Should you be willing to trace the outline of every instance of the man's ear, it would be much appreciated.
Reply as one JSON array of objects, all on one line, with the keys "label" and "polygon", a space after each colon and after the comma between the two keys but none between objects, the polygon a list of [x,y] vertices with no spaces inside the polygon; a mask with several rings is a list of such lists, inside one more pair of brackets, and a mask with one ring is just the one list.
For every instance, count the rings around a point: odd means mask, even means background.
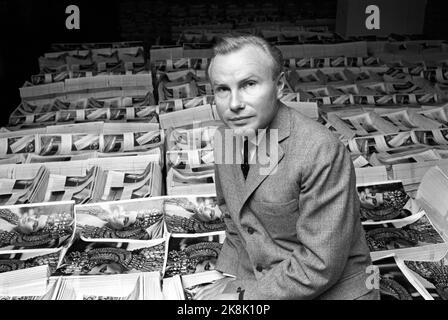
[{"label": "man's ear", "polygon": [[284,72],[281,72],[277,78],[276,80],[277,90],[277,98],[280,99],[283,95],[283,90],[285,86],[285,83],[286,81]]}]

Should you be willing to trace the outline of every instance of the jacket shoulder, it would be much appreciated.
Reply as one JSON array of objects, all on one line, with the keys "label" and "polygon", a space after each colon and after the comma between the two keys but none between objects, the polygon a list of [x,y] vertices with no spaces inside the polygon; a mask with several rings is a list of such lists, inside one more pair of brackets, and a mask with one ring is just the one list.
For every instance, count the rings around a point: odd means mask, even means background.
[{"label": "jacket shoulder", "polygon": [[320,123],[302,114],[298,111],[292,108],[288,108],[290,113],[290,128],[291,136],[295,139],[301,140],[305,138],[305,139],[313,144],[338,144],[342,143],[339,140],[330,130]]}]

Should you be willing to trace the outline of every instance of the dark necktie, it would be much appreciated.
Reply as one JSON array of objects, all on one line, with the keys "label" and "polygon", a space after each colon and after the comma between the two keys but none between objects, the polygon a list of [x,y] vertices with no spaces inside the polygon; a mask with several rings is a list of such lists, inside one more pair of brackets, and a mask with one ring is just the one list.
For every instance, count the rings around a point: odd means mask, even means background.
[{"label": "dark necktie", "polygon": [[246,138],[244,141],[243,163],[242,165],[241,163],[241,167],[245,180],[247,177],[247,175],[249,170],[248,155],[249,157],[248,145],[248,141]]}]

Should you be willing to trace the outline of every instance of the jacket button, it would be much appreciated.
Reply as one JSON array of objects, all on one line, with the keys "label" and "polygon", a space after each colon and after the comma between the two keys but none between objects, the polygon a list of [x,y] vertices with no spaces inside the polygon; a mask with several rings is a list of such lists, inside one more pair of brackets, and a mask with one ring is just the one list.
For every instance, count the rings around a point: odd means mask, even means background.
[{"label": "jacket button", "polygon": [[255,231],[252,227],[248,227],[247,232],[252,235]]},{"label": "jacket button", "polygon": [[256,267],[256,271],[261,272],[262,272],[263,268],[261,265],[257,265]]}]

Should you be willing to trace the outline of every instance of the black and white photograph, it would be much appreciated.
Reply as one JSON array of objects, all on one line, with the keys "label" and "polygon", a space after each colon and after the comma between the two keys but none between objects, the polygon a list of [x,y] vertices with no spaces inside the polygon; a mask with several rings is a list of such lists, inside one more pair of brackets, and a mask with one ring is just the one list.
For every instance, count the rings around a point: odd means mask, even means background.
[{"label": "black and white photograph", "polygon": [[378,267],[379,275],[380,300],[425,300],[415,287],[403,273],[397,264],[394,256],[375,261],[374,266]]},{"label": "black and white photograph", "polygon": [[[0,273],[8,273],[13,271],[22,270],[27,271],[27,269],[33,268],[41,266],[47,266],[51,273],[55,272],[58,266],[59,261],[62,255],[62,250],[60,249],[50,251],[46,250],[31,250],[19,252],[7,253],[0,253]],[[47,274],[47,270],[45,273]]]},{"label": "black and white photograph", "polygon": [[[442,0],[76,0],[0,0],[1,47],[0,52],[0,86],[2,112],[0,119],[0,255],[0,271],[7,275],[0,279],[0,288],[19,289],[13,298],[53,300],[161,300],[168,296],[181,300],[383,300],[445,300],[443,265],[429,255],[448,244],[448,25]],[[372,260],[381,268],[382,288],[367,286]],[[88,287],[108,283],[110,290],[82,292],[76,286],[77,279]],[[38,268],[24,275],[32,280],[28,292],[17,273],[24,268]],[[176,313],[180,317],[191,315],[188,303]],[[54,284],[54,291],[40,286]],[[127,284],[121,293],[119,282]],[[76,282],[63,281],[67,275]]]},{"label": "black and white photograph", "polygon": [[386,251],[431,245],[432,244],[445,243],[444,239],[433,225],[423,211],[421,214],[417,214],[404,219],[378,224],[364,224],[363,226],[370,252],[377,251]]},{"label": "black and white photograph", "polygon": [[74,233],[75,225],[74,202],[60,202],[58,203],[49,203],[15,206],[7,206],[0,208],[0,230],[1,236],[0,251],[42,249],[59,248],[67,244]]},{"label": "black and white photograph", "polygon": [[84,205],[76,207],[77,225],[83,239],[90,241],[93,239],[116,239],[139,240],[152,240],[161,239],[165,236],[164,232],[165,228],[164,225],[162,199],[152,199],[143,201],[129,201],[118,204],[109,202],[93,205]]},{"label": "black and white photograph", "polygon": [[215,232],[225,231],[225,224],[215,196],[192,196],[184,197],[178,196],[176,197],[165,197],[163,200],[163,210],[168,230],[171,234],[197,234]]},{"label": "black and white photograph", "polygon": [[366,222],[390,220],[405,218],[411,215],[411,211],[405,207],[410,198],[406,192],[401,181],[392,182],[387,182],[370,185],[358,185],[357,190],[360,202],[360,207],[361,221]]},{"label": "black and white photograph", "polygon": [[447,286],[448,266],[448,262],[446,256],[443,259],[435,261],[413,260],[400,259],[401,268],[405,270],[412,277],[419,283],[424,295],[427,300],[448,300]]},{"label": "black and white photograph", "polygon": [[54,275],[64,276],[95,275],[122,274],[140,272],[151,272],[156,271],[162,273],[165,262],[166,245],[165,242],[152,246],[147,243],[111,242],[87,242],[80,239],[76,238],[62,259]]},{"label": "black and white photograph", "polygon": [[176,275],[185,275],[199,273],[207,271],[215,270],[218,256],[222,247],[222,243],[218,235],[213,236],[188,238],[170,238],[168,248],[168,254],[167,263],[165,271],[165,277],[172,277]]}]

